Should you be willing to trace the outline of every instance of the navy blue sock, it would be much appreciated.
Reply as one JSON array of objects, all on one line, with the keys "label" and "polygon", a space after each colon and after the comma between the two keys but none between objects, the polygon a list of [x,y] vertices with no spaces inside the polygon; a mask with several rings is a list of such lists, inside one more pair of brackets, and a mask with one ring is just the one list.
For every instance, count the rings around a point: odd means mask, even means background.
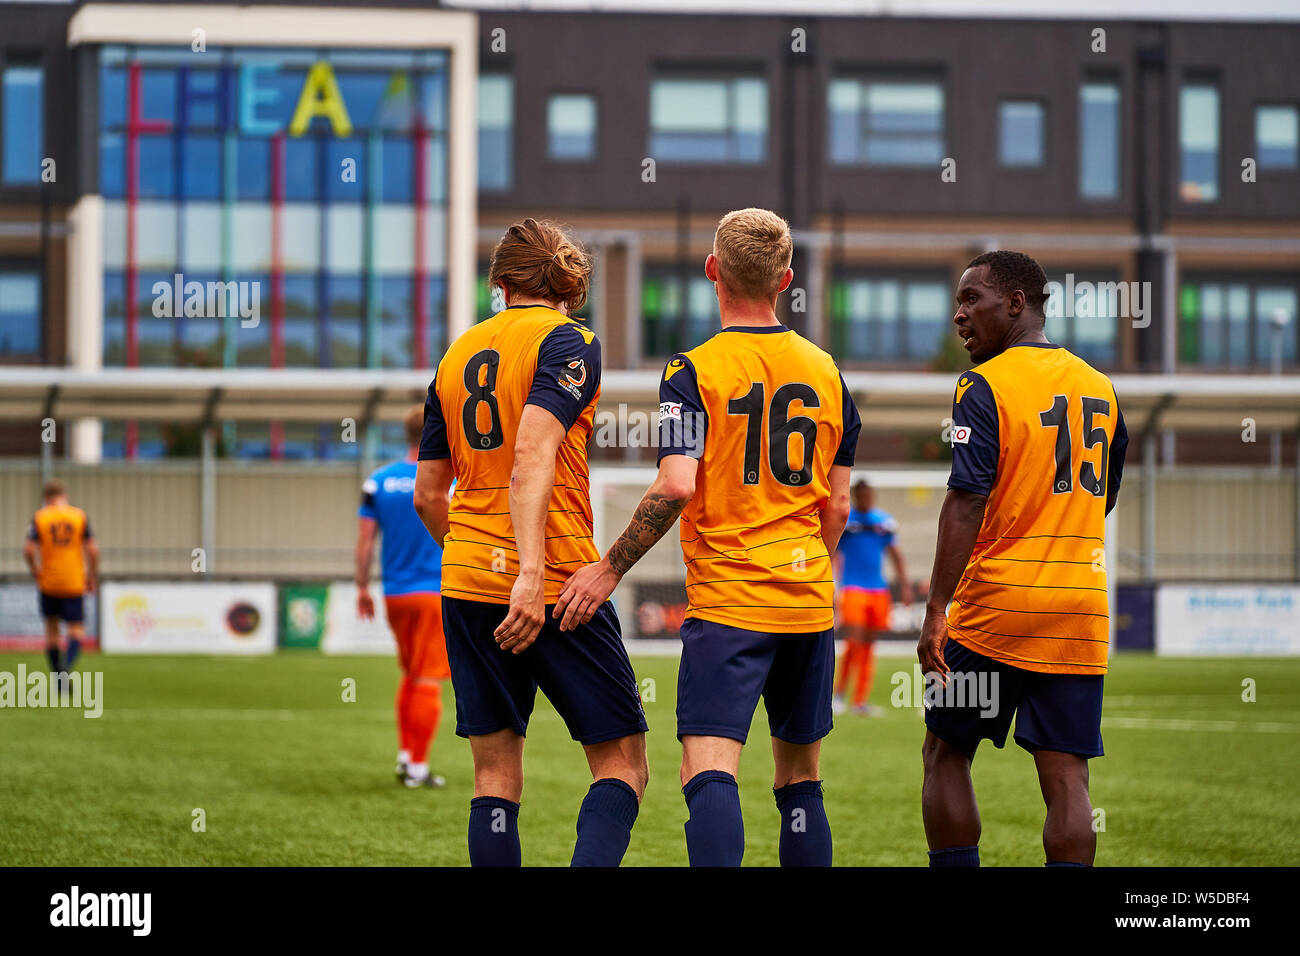
[{"label": "navy blue sock", "polygon": [[1091,868],[1091,864],[1065,861],[1047,861],[1045,864],[1046,867],[1072,867]]},{"label": "navy blue sock", "polygon": [[958,847],[929,851],[929,867],[976,867],[980,866],[978,845]]},{"label": "navy blue sock", "polygon": [[619,867],[628,846],[632,828],[638,814],[639,806],[635,790],[624,781],[612,778],[603,778],[592,784],[581,806],[577,821],[577,839],[571,865],[575,867]]},{"label": "navy blue sock", "polygon": [[67,647],[63,670],[70,672],[81,650],[81,641],[76,638],[68,638]]},{"label": "navy blue sock", "polygon": [[732,775],[722,771],[704,771],[694,776],[683,789],[690,817],[685,825],[685,831],[690,866],[720,867],[741,865],[744,849],[744,830],[737,783]]},{"label": "navy blue sock", "polygon": [[49,665],[50,673],[59,673],[63,669],[60,664],[60,650],[56,647],[46,647],[46,654]]},{"label": "navy blue sock", "polygon": [[469,853],[471,866],[500,867],[521,867],[521,852],[518,828],[519,804],[499,797],[482,796],[471,799],[468,838]]},{"label": "navy blue sock", "polygon": [[832,842],[830,826],[825,813],[821,781],[800,781],[773,790],[782,819],[779,846],[780,865],[784,867],[828,867],[832,865]]}]

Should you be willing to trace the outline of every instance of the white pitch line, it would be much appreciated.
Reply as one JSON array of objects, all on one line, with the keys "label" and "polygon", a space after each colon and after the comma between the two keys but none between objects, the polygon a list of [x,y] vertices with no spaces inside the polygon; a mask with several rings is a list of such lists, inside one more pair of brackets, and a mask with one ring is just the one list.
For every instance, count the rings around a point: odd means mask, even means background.
[{"label": "white pitch line", "polygon": [[1102,728],[1151,730],[1230,732],[1247,731],[1263,733],[1300,734],[1300,722],[1246,722],[1238,721],[1130,717],[1103,717]]},{"label": "white pitch line", "polygon": [[170,721],[179,720],[291,721],[327,718],[347,718],[360,717],[364,719],[388,721],[394,719],[389,709],[377,709],[343,708],[327,710],[309,710],[231,709],[219,708],[213,709],[193,708],[162,710],[146,708],[125,708],[105,706],[104,715],[113,719]]}]

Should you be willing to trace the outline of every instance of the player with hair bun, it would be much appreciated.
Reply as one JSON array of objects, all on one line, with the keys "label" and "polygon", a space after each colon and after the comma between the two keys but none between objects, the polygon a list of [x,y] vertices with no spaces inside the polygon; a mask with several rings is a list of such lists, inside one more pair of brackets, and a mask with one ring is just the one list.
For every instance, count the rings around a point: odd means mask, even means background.
[{"label": "player with hair bun", "polygon": [[[586,252],[555,223],[528,218],[509,227],[492,254],[488,281],[503,292],[506,309],[468,330],[448,348],[428,392],[414,504],[433,538],[444,546],[442,597],[445,635],[457,709],[457,733],[470,739],[476,773],[468,836],[471,865],[518,866],[521,862],[518,822],[523,785],[524,738],[538,687],[545,693],[585,752],[594,781],[579,811],[573,866],[617,866],[623,859],[648,777],[644,735],[647,728],[635,678],[612,605],[603,603],[588,624],[563,632],[549,613],[572,571],[600,556],[594,544],[587,450],[600,389],[601,353],[597,336],[570,315],[586,301],[592,264]],[[449,507],[447,494],[454,478],[458,485]]]}]

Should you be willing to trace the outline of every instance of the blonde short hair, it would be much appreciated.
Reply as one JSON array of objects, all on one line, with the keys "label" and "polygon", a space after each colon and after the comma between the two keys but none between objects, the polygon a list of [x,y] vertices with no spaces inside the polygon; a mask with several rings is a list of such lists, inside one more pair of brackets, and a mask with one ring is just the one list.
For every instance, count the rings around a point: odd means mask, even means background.
[{"label": "blonde short hair", "polygon": [[742,298],[754,300],[769,299],[776,294],[783,276],[791,264],[793,244],[788,223],[783,218],[768,210],[751,207],[727,213],[720,221],[716,230],[713,250],[719,264],[720,279],[732,293]]}]

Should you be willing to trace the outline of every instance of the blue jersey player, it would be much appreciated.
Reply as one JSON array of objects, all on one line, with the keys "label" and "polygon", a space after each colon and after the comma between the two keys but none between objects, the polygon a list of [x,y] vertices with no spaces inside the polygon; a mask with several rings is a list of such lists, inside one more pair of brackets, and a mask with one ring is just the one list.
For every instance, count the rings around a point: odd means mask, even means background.
[{"label": "blue jersey player", "polygon": [[902,602],[907,605],[911,600],[911,590],[902,553],[896,542],[897,522],[890,514],[874,506],[874,492],[866,480],[860,480],[853,486],[853,506],[838,548],[836,566],[840,589],[839,612],[839,630],[845,641],[835,692],[835,711],[845,711],[844,693],[856,674],[853,701],[853,712],[867,715],[879,713],[866,702],[874,674],[874,644],[877,634],[890,629],[891,593],[882,571],[886,554],[892,563]]},{"label": "blue jersey player", "polygon": [[396,776],[407,787],[443,787],[445,780],[429,770],[428,755],[442,712],[441,683],[450,677],[442,626],[441,595],[442,550],[429,535],[414,508],[416,456],[423,428],[424,406],[415,406],[406,413],[404,424],[410,449],[407,458],[377,470],[364,484],[358,516],[358,535],[355,555],[358,616],[371,620],[375,609],[369,586],[371,561],[376,534],[382,536],[381,563],[386,616],[395,638],[402,674],[395,703],[399,740]]}]

